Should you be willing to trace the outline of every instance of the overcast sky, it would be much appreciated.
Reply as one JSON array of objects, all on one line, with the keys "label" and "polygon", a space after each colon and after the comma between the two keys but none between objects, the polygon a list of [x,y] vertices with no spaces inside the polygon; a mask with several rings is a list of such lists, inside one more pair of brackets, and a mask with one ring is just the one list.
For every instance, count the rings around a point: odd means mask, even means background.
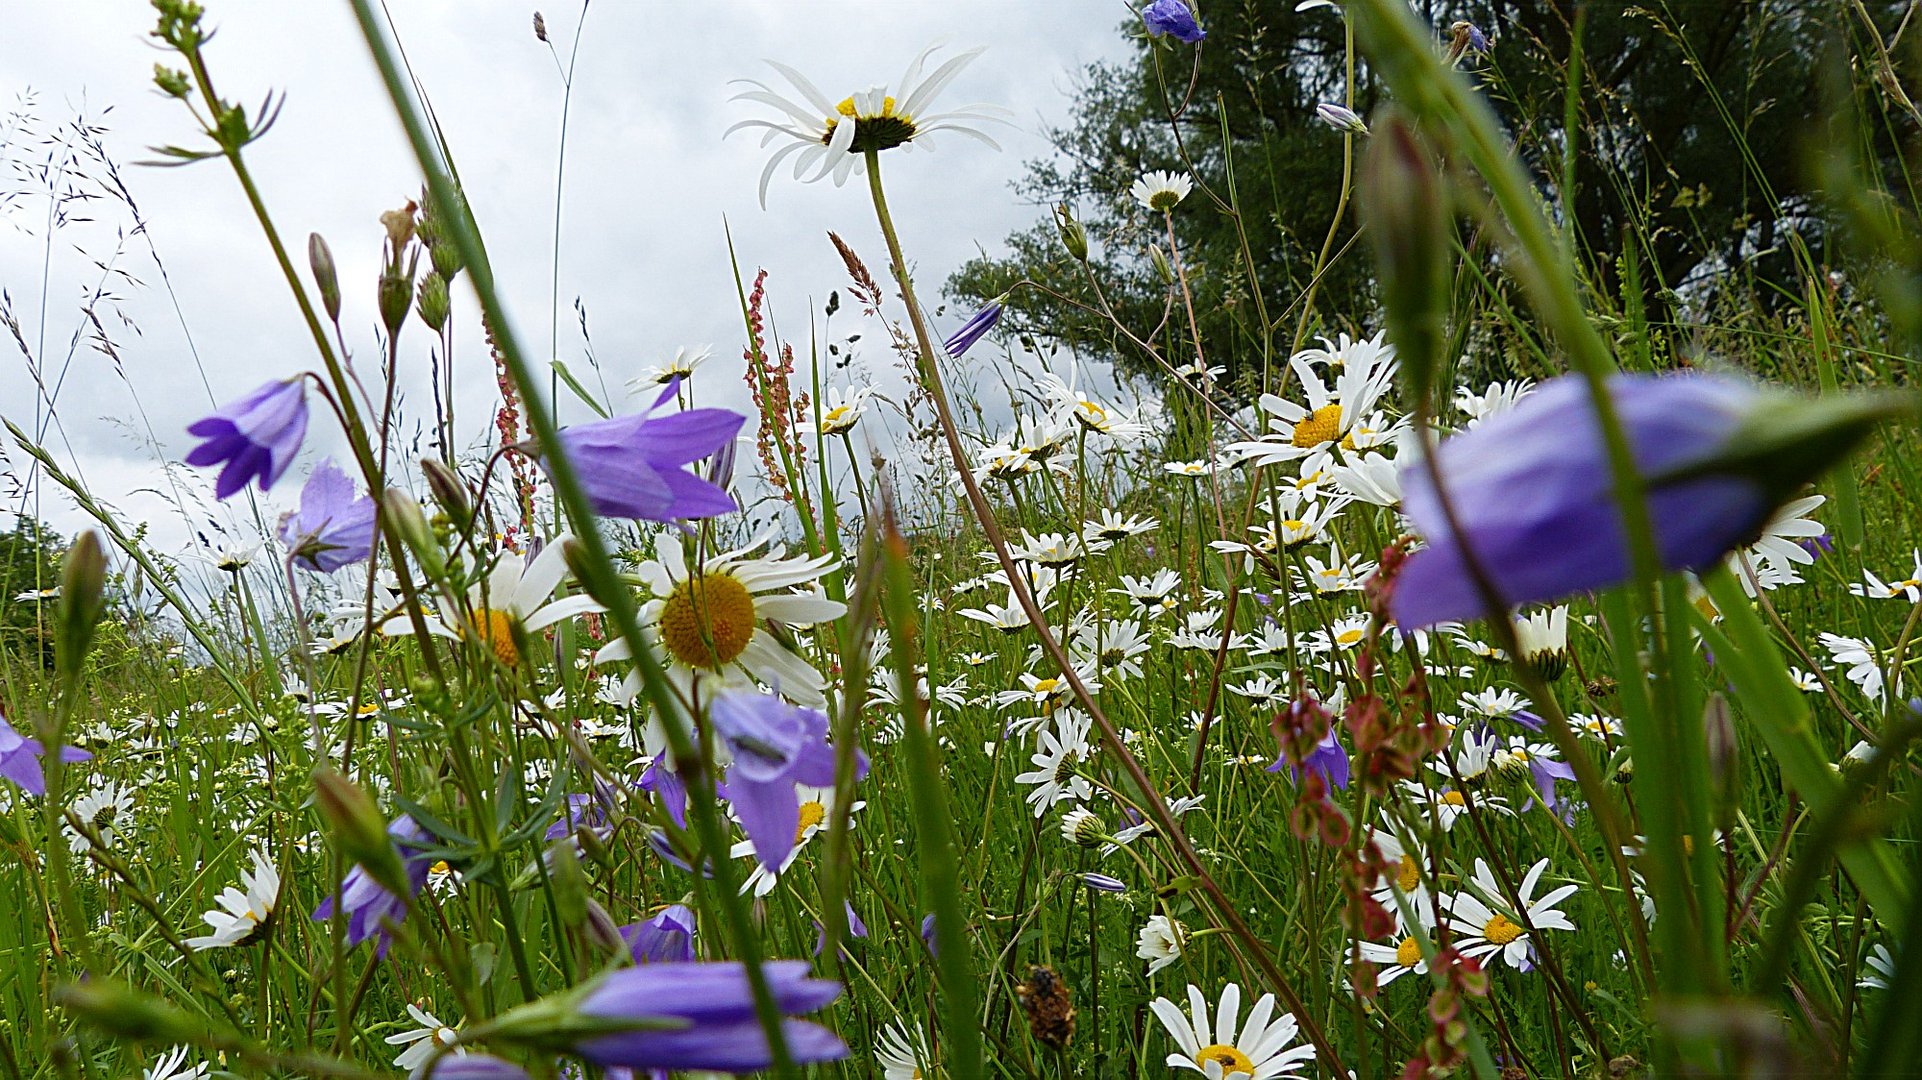
[{"label": "overcast sky", "polygon": [[[731,100],[734,78],[774,79],[763,57],[794,64],[833,97],[894,80],[920,47],[989,48],[939,99],[946,106],[988,101],[1012,109],[1015,124],[996,133],[1002,153],[950,136],[935,151],[887,157],[890,197],[927,301],[953,267],[1041,214],[1009,191],[1025,160],[1048,152],[1039,130],[1066,117],[1074,76],[1090,62],[1125,55],[1120,0],[713,0],[597,0],[587,10],[570,115],[561,262],[561,358],[579,367],[582,342],[569,308],[584,303],[610,388],[684,346],[713,343],[716,358],[696,380],[704,401],[740,403],[742,327],[722,226],[730,225],[744,272],[766,266],[781,328],[804,346],[806,319],[846,279],[824,233],[839,231],[882,273],[886,258],[862,187],[804,186],[777,175],[764,212],[755,195],[764,155],[753,132],[721,137],[730,124],[766,110]],[[0,106],[16,118],[0,130],[0,280],[49,389],[64,371],[47,445],[132,525],[147,524],[164,550],[184,551],[218,514],[184,522],[161,495],[200,497],[161,469],[192,445],[184,426],[265,380],[318,366],[311,343],[230,170],[218,161],[170,170],[137,166],[157,144],[202,145],[184,108],[152,90],[151,10],[144,0],[13,1],[0,54]],[[282,235],[298,254],[311,230],[329,239],[343,278],[349,344],[366,367],[374,366],[374,284],[382,237],[377,217],[418,192],[418,176],[344,0],[210,0],[208,21],[219,33],[207,52],[217,89],[252,108],[269,89],[287,94],[277,126],[246,152]],[[554,57],[532,35],[533,5],[522,0],[388,0],[398,33],[448,135],[524,340],[546,351],[553,197],[562,85]],[[49,234],[43,162],[60,162],[73,118],[93,121],[149,229],[148,239],[122,237],[132,217],[107,199],[66,202],[73,222]],[[470,323],[461,327],[463,436],[475,440],[496,392]],[[0,414],[32,430],[37,392],[27,365],[10,343],[0,370]],[[417,322],[401,335],[412,415],[429,418],[426,332]],[[105,280],[118,300],[98,307],[120,363],[88,344],[81,300]],[[542,9],[564,62],[582,8],[577,1]],[[86,519],[49,489],[39,512],[66,533]],[[94,192],[103,169],[84,159],[60,179],[67,191]],[[269,519],[294,498],[297,482],[283,482],[263,509]],[[291,481],[338,440],[315,440]],[[6,441],[13,473],[24,478],[29,461]],[[171,296],[146,246],[149,238],[166,268]],[[939,331],[951,331],[967,313],[951,311]]]}]

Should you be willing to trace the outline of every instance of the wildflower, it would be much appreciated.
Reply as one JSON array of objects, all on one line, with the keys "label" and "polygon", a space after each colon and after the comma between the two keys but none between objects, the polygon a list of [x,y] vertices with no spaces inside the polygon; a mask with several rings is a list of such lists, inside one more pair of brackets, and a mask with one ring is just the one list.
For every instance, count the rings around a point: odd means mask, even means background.
[{"label": "wildflower", "polygon": [[530,1074],[520,1067],[488,1054],[448,1054],[440,1058],[434,1065],[428,1075],[429,1080],[531,1080]]},{"label": "wildflower", "polygon": [[[577,1054],[602,1067],[747,1073],[771,1067],[771,1050],[755,1013],[745,966],[738,962],[655,963],[610,971],[588,986],[579,1007],[581,1014],[610,1020],[666,1019],[686,1022],[674,1029],[638,1030],[588,1038],[573,1048]],[[809,977],[807,964],[797,961],[771,961],[761,967],[779,1011],[790,1017],[822,1008],[841,994],[841,984]],[[849,1050],[833,1032],[812,1022],[788,1019],[781,1024],[789,1055],[799,1065],[843,1059]]]},{"label": "wildflower", "polygon": [[[1464,956],[1477,960],[1499,952],[1501,959],[1517,971],[1531,971],[1529,931],[1506,912],[1494,909],[1470,892],[1442,897],[1442,906],[1450,915],[1450,928],[1456,932],[1457,947]],[[1549,862],[1543,858],[1529,869],[1516,893],[1527,917],[1522,921],[1538,930],[1552,929],[1573,930],[1577,927],[1555,906],[1578,890],[1574,883],[1556,888],[1538,899],[1532,896]],[[1492,899],[1502,896],[1499,887],[1487,863],[1478,857],[1470,887]]]},{"label": "wildflower", "polygon": [[[1394,350],[1378,332],[1372,339],[1354,340],[1343,334],[1336,340],[1323,339],[1324,348],[1304,350],[1290,360],[1307,401],[1305,405],[1267,393],[1258,402],[1268,418],[1269,432],[1258,439],[1230,444],[1227,451],[1246,461],[1267,465],[1302,459],[1305,472],[1319,471],[1336,447],[1354,445],[1352,437],[1368,421],[1377,404],[1392,385],[1398,366]],[[1332,385],[1314,369],[1316,362],[1337,369]]]},{"label": "wildflower", "polygon": [[[798,805],[799,821],[792,838],[792,845],[781,859],[774,863],[760,862],[752,839],[740,842],[730,849],[730,857],[756,856],[757,863],[741,886],[741,892],[759,897],[771,893],[811,840],[826,829],[837,808],[835,787],[802,784],[795,787],[795,797]],[[859,819],[852,816],[865,808],[865,801],[855,801],[849,808],[849,828]],[[862,777],[866,775],[867,759],[863,756],[859,759]],[[898,741],[898,735],[886,741]]]},{"label": "wildflower", "polygon": [[[1584,380],[1565,376],[1546,384],[1513,409],[1439,444],[1437,460],[1461,534],[1455,536],[1424,466],[1402,469],[1405,509],[1429,545],[1408,557],[1396,582],[1391,607],[1396,623],[1409,628],[1484,614],[1487,605],[1467,571],[1465,544],[1506,604],[1539,602],[1620,583],[1630,572],[1625,532],[1613,495],[1607,455]],[[1660,562],[1669,570],[1699,569],[1753,537],[1768,521],[1782,499],[1860,439],[1894,406],[1880,399],[1822,398],[1804,401],[1730,377],[1617,375],[1607,384],[1627,442],[1648,489],[1648,509]]]},{"label": "wildflower", "polygon": [[1182,954],[1187,935],[1184,928],[1178,923],[1172,921],[1165,915],[1157,914],[1150,917],[1139,932],[1136,957],[1150,961],[1146,974],[1151,976],[1174,963]]},{"label": "wildflower", "polygon": [[252,854],[253,870],[241,873],[241,888],[228,887],[217,898],[220,907],[205,913],[202,919],[213,929],[211,934],[186,939],[186,945],[195,950],[247,946],[260,940],[270,926],[280,893],[281,881],[277,868],[264,851],[256,850]]},{"label": "wildflower", "polygon": [[[688,568],[680,536],[664,531],[657,539],[652,560],[642,564],[638,573],[654,595],[640,610],[643,634],[664,651],[669,675],[685,693],[698,684],[740,673],[777,690],[792,701],[816,708],[825,705],[823,676],[770,629],[808,627],[837,618],[846,611],[845,604],[817,593],[793,591],[793,587],[815,581],[835,563],[832,554],[813,559],[754,554],[772,541],[768,534],[741,548],[707,557],[696,573]],[[596,664],[631,658],[630,646],[623,637],[596,652]],[[624,680],[630,691],[640,692],[639,674],[630,671]]]},{"label": "wildflower", "polygon": [[[449,1048],[448,1056],[464,1056],[466,1051],[458,1046],[458,1033],[420,1006],[411,1003],[405,1008],[409,1016],[419,1027],[386,1037],[385,1042],[390,1045],[406,1047],[394,1061],[395,1068],[408,1069],[410,1080],[418,1080],[424,1074],[427,1063],[445,1048]],[[437,1077],[443,1075],[439,1069],[435,1071]]]},{"label": "wildflower", "polygon": [[315,468],[302,488],[300,509],[281,516],[278,533],[296,565],[320,573],[330,573],[370,557],[374,538],[375,503],[370,496],[358,495],[355,483],[329,457]]},{"label": "wildflower", "polygon": [[[828,719],[817,710],[795,706],[758,691],[724,691],[713,698],[709,716],[716,732],[735,757],[727,776],[727,795],[762,867],[778,872],[800,841],[801,834],[809,825],[819,827],[825,819],[825,808],[812,801],[816,820],[804,822],[798,785],[831,789],[835,782],[835,752],[827,742]],[[855,754],[856,777],[865,776],[868,759],[857,750]]]},{"label": "wildflower", "polygon": [[1206,38],[1206,32],[1197,23],[1188,5],[1182,0],[1155,0],[1140,12],[1144,23],[1151,36],[1172,36],[1185,43],[1196,43]]},{"label": "wildflower", "polygon": [[1106,837],[1106,826],[1098,816],[1082,807],[1075,807],[1063,816],[1060,826],[1061,835],[1069,842],[1084,847],[1095,847]]},{"label": "wildflower", "polygon": [[223,546],[215,550],[209,560],[218,569],[229,574],[237,574],[251,564],[254,557],[260,549],[260,544]]},{"label": "wildflower", "polygon": [[1299,767],[1289,760],[1285,752],[1264,770],[1271,773],[1287,768],[1292,782],[1299,784],[1303,770],[1319,774],[1325,783],[1346,791],[1350,776],[1350,765],[1347,753],[1341,744],[1336,731],[1331,726],[1325,736],[1321,738],[1312,752],[1308,754]]},{"label": "wildflower", "polygon": [[[734,497],[721,487],[682,468],[729,447],[746,417],[730,410],[713,408],[691,409],[655,419],[652,414],[676,395],[679,383],[671,380],[652,405],[638,414],[614,417],[566,427],[558,433],[558,451],[567,457],[595,512],[608,517],[664,522],[709,518],[736,511]],[[545,452],[541,463],[548,468]]]},{"label": "wildflower", "polygon": [[[605,610],[585,594],[549,599],[562,583],[567,572],[563,552],[571,537],[564,533],[547,542],[531,562],[514,552],[502,553],[488,575],[468,589],[463,610],[441,599],[438,617],[426,616],[423,621],[430,634],[456,639],[468,639],[490,651],[504,668],[517,668],[523,663],[522,644],[529,635],[578,615]],[[401,615],[382,624],[382,633],[406,634],[412,624]]]},{"label": "wildflower", "polygon": [[247,395],[217,409],[215,413],[190,425],[187,433],[205,440],[185,457],[187,464],[203,467],[226,463],[216,482],[216,496],[223,501],[257,479],[261,491],[266,491],[282,476],[301,448],[308,421],[303,378],[268,381]]},{"label": "wildflower", "polygon": [[1208,1003],[1197,986],[1187,986],[1190,1010],[1187,1016],[1168,998],[1157,998],[1149,1007],[1179,1048],[1164,1060],[1171,1068],[1192,1070],[1211,1080],[1227,1080],[1236,1076],[1260,1080],[1297,1076],[1315,1058],[1313,1046],[1293,1046],[1299,1027],[1291,1012],[1274,1016],[1275,997],[1268,993],[1259,998],[1244,1023],[1240,1021],[1241,989],[1232,982],[1223,988],[1212,1022]]},{"label": "wildflower", "polygon": [[881,1065],[883,1080],[919,1080],[932,1075],[932,1059],[927,1046],[925,1037],[918,1027],[913,1030],[913,1036],[900,1022],[891,1022],[883,1028],[875,1055],[876,1061]]},{"label": "wildflower", "polygon": [[1865,958],[1863,971],[1856,985],[1861,988],[1883,990],[1888,989],[1895,977],[1895,959],[1889,947],[1885,944],[1875,944]]},{"label": "wildflower", "polygon": [[1091,755],[1087,738],[1092,722],[1072,710],[1063,710],[1055,714],[1053,726],[1039,730],[1036,750],[1030,759],[1035,768],[1015,776],[1016,782],[1035,785],[1026,797],[1038,819],[1059,802],[1071,800],[1086,801],[1094,795],[1092,785],[1076,771],[1081,762]]},{"label": "wildflower", "polygon": [[1080,879],[1088,888],[1098,891],[1116,893],[1126,892],[1126,884],[1110,876],[1092,872],[1080,874]]},{"label": "wildflower", "polygon": [[142,1080],[201,1080],[208,1072],[209,1066],[205,1061],[190,1066],[186,1065],[189,1049],[184,1046],[178,1046],[162,1056],[142,1074]]},{"label": "wildflower", "polygon": [[829,387],[821,404],[820,419],[817,426],[811,418],[802,423],[799,428],[803,432],[817,432],[824,436],[838,436],[850,431],[861,418],[874,392],[872,388],[864,386],[845,392],[837,387]]},{"label": "wildflower", "polygon": [[696,918],[692,910],[681,904],[672,904],[647,920],[619,928],[621,936],[628,947],[635,963],[682,962],[694,960],[693,939],[696,932]]},{"label": "wildflower", "polygon": [[769,106],[786,115],[779,119],[749,119],[731,126],[727,133],[750,128],[763,128],[762,147],[783,140],[766,165],[759,183],[760,201],[765,208],[767,187],[776,169],[791,156],[795,157],[793,175],[810,183],[832,174],[836,186],[865,171],[864,154],[901,147],[928,146],[933,132],[950,131],[973,138],[996,150],[1000,148],[978,124],[1005,121],[1006,109],[978,103],[943,113],[926,112],[934,98],[985,49],[977,48],[952,57],[924,76],[924,68],[935,47],[929,47],[912,60],[893,94],[878,85],[834,103],[801,73],[788,65],[767,61],[801,96],[795,101],[754,80],[740,80],[753,88],[734,97]]},{"label": "wildflower", "polygon": [[403,859],[409,887],[408,898],[397,897],[379,884],[359,864],[349,871],[339,890],[320,904],[311,917],[316,921],[327,921],[339,910],[348,918],[346,944],[350,949],[371,938],[376,939],[376,957],[384,957],[391,942],[391,933],[383,924],[390,921],[397,923],[405,918],[410,901],[424,885],[432,861],[424,853],[430,835],[408,815],[403,814],[392,822],[386,832]]},{"label": "wildflower", "polygon": [[[7,721],[4,716],[0,716],[0,775],[30,794],[44,796],[46,788],[40,760],[46,752],[39,741],[21,736]],[[60,747],[61,761],[67,763],[78,763],[92,759],[91,754],[71,746]]]},{"label": "wildflower", "polygon": [[1887,599],[1904,598],[1911,603],[1922,603],[1922,549],[1912,553],[1913,567],[1910,577],[1885,582],[1872,571],[1864,567],[1862,583],[1849,585],[1849,592],[1854,595],[1868,598]]},{"label": "wildflower", "polygon": [[691,377],[696,369],[711,358],[711,346],[704,345],[693,348],[678,346],[672,358],[662,364],[648,367],[640,376],[629,380],[626,385],[635,393],[640,393],[653,386],[671,385]]},{"label": "wildflower", "polygon": [[[97,834],[105,842],[112,843],[120,838],[127,819],[134,807],[133,792],[126,787],[114,782],[108,782],[92,789],[75,799],[70,808],[70,813]],[[89,845],[88,838],[70,823],[64,826],[72,849],[77,854],[85,851]]]},{"label": "wildflower", "polygon": [[1158,524],[1154,519],[1131,515],[1125,516],[1111,509],[1102,509],[1096,518],[1084,523],[1083,537],[1094,537],[1114,544],[1134,536],[1143,535],[1156,531]]},{"label": "wildflower", "polygon": [[[1876,646],[1869,640],[1824,633],[1818,633],[1818,640],[1829,652],[1837,665],[1846,667],[1845,677],[1862,691],[1865,696],[1879,705],[1883,699],[1885,690],[1883,670]],[[1898,674],[1897,683],[1899,692],[1900,679]]]},{"label": "wildflower", "polygon": [[1143,174],[1131,185],[1130,194],[1144,207],[1157,213],[1168,213],[1191,193],[1193,188],[1192,178],[1186,173],[1161,171],[1157,170]]},{"label": "wildflower", "polygon": [[1335,103],[1322,103],[1317,106],[1317,115],[1324,123],[1338,131],[1360,135],[1368,134],[1367,124],[1348,107]]},{"label": "wildflower", "polygon": [[1567,642],[1567,624],[1568,610],[1566,606],[1555,607],[1516,618],[1514,627],[1523,663],[1535,669],[1544,679],[1552,682],[1564,672],[1568,661]]},{"label": "wildflower", "polygon": [[1556,781],[1575,781],[1573,766],[1559,760],[1559,753],[1553,744],[1528,742],[1523,736],[1510,736],[1505,747],[1495,747],[1491,760],[1497,769],[1526,771],[1543,803],[1551,812],[1565,805],[1556,796]]},{"label": "wildflower", "polygon": [[958,330],[944,341],[943,348],[949,358],[957,360],[998,323],[1003,310],[1000,303],[990,303],[978,311]]}]

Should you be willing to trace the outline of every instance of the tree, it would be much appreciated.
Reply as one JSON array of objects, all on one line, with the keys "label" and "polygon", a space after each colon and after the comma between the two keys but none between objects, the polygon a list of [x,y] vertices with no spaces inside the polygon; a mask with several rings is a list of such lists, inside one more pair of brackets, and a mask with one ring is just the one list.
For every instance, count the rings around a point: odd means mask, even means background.
[{"label": "tree", "polygon": [[[1793,280],[1792,254],[1778,235],[1785,223],[1809,235],[1821,232],[1799,161],[1800,141],[1819,113],[1818,60],[1843,15],[1839,0],[1655,0],[1639,5],[1550,0],[1483,0],[1421,4],[1443,39],[1457,19],[1491,30],[1492,49],[1463,63],[1502,117],[1553,212],[1562,214],[1570,51],[1579,13],[1585,61],[1575,110],[1572,225],[1593,290],[1617,296],[1630,280],[1654,319],[1718,290],[1751,289],[1766,303],[1767,283]],[[1286,354],[1325,239],[1335,255],[1315,290],[1314,317],[1323,326],[1371,323],[1371,281],[1349,210],[1330,237],[1344,169],[1340,135],[1315,117],[1317,103],[1344,100],[1344,25],[1329,8],[1297,12],[1293,0],[1216,0],[1201,6],[1209,36],[1199,49],[1150,40],[1130,25],[1139,46],[1131,62],[1090,66],[1079,85],[1072,122],[1049,133],[1059,155],[1031,164],[1016,190],[1039,206],[1072,203],[1095,242],[1091,270],[1121,319],[1132,328],[1160,328],[1164,353],[1183,363],[1185,326],[1147,252],[1151,243],[1168,244],[1160,221],[1126,197],[1128,185],[1147,169],[1191,169],[1202,187],[1174,215],[1175,243],[1193,284],[1195,313],[1209,361],[1240,375]],[[1054,292],[1021,289],[1010,299],[1010,325],[1029,335],[1100,347],[1138,369],[1145,356],[1100,316],[1102,300],[1063,248],[1051,223],[1009,236],[1010,255],[973,259],[947,282],[956,299],[985,300],[1028,278]],[[1354,110],[1366,117],[1379,98],[1363,64],[1354,91]],[[1896,25],[1900,3],[1874,0],[1866,8],[1882,26]]]}]

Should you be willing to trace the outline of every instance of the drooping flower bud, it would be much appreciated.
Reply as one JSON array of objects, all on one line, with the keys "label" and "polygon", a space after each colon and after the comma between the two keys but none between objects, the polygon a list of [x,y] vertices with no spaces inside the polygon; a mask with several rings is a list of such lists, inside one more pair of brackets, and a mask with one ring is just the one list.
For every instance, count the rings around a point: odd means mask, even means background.
[{"label": "drooping flower bud", "polygon": [[90,530],[78,537],[67,554],[63,567],[59,604],[60,632],[57,655],[61,676],[68,678],[78,675],[93,642],[96,628],[104,609],[107,562],[98,534]]},{"label": "drooping flower bud", "polygon": [[341,296],[335,264],[329,247],[322,236],[316,232],[310,234],[308,248],[310,267],[321,295],[323,307],[331,321],[338,322],[341,309]]},{"label": "drooping flower bud", "polygon": [[1433,149],[1405,113],[1392,106],[1377,123],[1362,164],[1358,207],[1374,252],[1389,341],[1393,343],[1413,401],[1426,403],[1444,344],[1446,319],[1451,301],[1452,225],[1448,194]]},{"label": "drooping flower bud", "polygon": [[1058,232],[1065,248],[1074,259],[1080,262],[1087,262],[1089,255],[1089,243],[1086,229],[1077,219],[1070,204],[1063,202],[1055,206],[1054,213]]}]

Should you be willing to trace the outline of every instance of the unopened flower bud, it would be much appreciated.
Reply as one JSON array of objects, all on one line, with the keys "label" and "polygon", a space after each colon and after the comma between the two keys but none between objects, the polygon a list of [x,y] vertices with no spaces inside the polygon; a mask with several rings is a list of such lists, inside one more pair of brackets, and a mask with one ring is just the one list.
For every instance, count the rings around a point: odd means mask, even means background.
[{"label": "unopened flower bud", "polygon": [[1152,265],[1165,284],[1173,285],[1176,278],[1167,254],[1158,244],[1151,244],[1148,252]]},{"label": "unopened flower bud", "polygon": [[321,295],[323,307],[331,321],[338,322],[341,308],[341,297],[335,265],[328,245],[318,233],[311,233],[309,239],[308,250],[310,267]]},{"label": "unopened flower bud", "polygon": [[1098,816],[1084,808],[1077,807],[1064,815],[1060,828],[1063,836],[1068,841],[1083,847],[1094,847],[1102,842],[1105,830],[1102,822]]},{"label": "unopened flower bud", "polygon": [[1335,103],[1322,103],[1317,106],[1317,115],[1325,123],[1336,130],[1362,135],[1368,134],[1368,126],[1359,116],[1346,106]]},{"label": "unopened flower bud", "polygon": [[1726,830],[1732,826],[1734,815],[1739,805],[1741,770],[1736,732],[1729,705],[1724,695],[1718,692],[1710,695],[1703,717],[1707,764],[1717,828]]},{"label": "unopened flower bud", "polygon": [[408,897],[412,892],[401,858],[388,832],[388,824],[370,798],[344,775],[329,766],[315,771],[316,804],[328,826],[334,842],[347,860],[363,869],[375,882],[395,896]]},{"label": "unopened flower bud", "polygon": [[78,537],[67,554],[63,568],[59,609],[61,617],[58,644],[59,670],[64,677],[77,675],[93,642],[95,630],[104,609],[107,563],[98,533],[89,530]]},{"label": "unopened flower bud", "polygon": [[579,932],[585,928],[589,898],[587,882],[574,847],[572,834],[564,835],[549,847],[549,877],[556,914],[565,928]]},{"label": "unopened flower bud", "polygon": [[1388,339],[1393,343],[1413,399],[1425,403],[1444,343],[1446,317],[1451,298],[1452,222],[1448,196],[1433,149],[1405,113],[1392,106],[1375,127],[1364,158],[1359,193],[1361,214],[1374,250],[1377,275],[1380,284]]},{"label": "unopened flower bud", "polygon": [[185,101],[191,94],[191,85],[187,73],[176,69],[172,69],[157,63],[154,70],[154,80],[156,85],[163,94]]},{"label": "unopened flower bud", "polygon": [[435,458],[423,458],[419,464],[430,492],[441,509],[456,527],[464,529],[472,514],[472,505],[467,488],[455,468]]},{"label": "unopened flower bud", "polygon": [[1089,256],[1089,244],[1086,230],[1075,216],[1071,205],[1064,202],[1057,205],[1054,210],[1059,235],[1068,253],[1077,261],[1086,262]]},{"label": "unopened flower bud", "polygon": [[445,561],[432,529],[413,496],[398,488],[387,488],[381,496],[381,509],[383,517],[391,524],[430,578],[438,579],[445,574]]}]

